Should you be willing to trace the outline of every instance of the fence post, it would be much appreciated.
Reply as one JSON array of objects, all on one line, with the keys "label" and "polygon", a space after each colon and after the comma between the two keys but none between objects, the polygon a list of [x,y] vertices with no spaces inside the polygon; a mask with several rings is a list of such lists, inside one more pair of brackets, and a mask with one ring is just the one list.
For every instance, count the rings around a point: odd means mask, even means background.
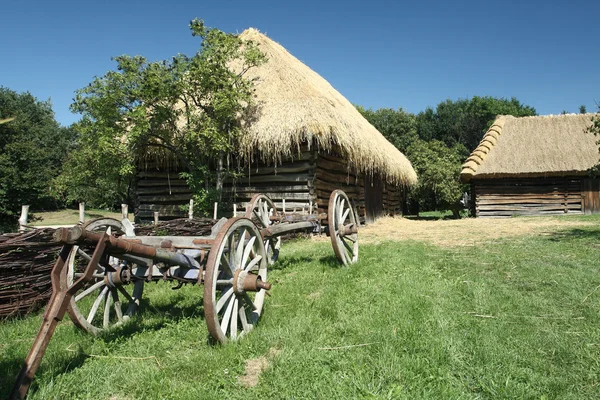
[{"label": "fence post", "polygon": [[128,205],[126,204],[121,204],[122,219],[128,219]]},{"label": "fence post", "polygon": [[28,205],[22,205],[21,215],[18,221],[19,223],[19,232],[21,232],[25,231],[25,225],[27,225],[28,219],[28,211],[30,206]]},{"label": "fence post", "polygon": [[194,205],[194,200],[192,199],[190,199],[189,206],[188,215],[189,219],[193,219],[193,217],[194,211],[193,213]]},{"label": "fence post", "polygon": [[79,223],[84,223],[85,219],[85,202],[80,202],[79,205]]},{"label": "fence post", "polygon": [[285,216],[286,212],[286,202],[284,197],[282,200],[283,215],[284,214]]},{"label": "fence post", "polygon": [[218,202],[215,202],[214,205],[214,215],[213,219],[216,220],[217,218],[217,212],[218,206]]},{"label": "fence post", "polygon": [[233,216],[234,218],[237,217],[237,206],[234,202],[233,207]]},{"label": "fence post", "polygon": [[159,212],[155,211],[154,213],[153,211],[154,220],[154,224],[155,226],[158,225],[159,219]]},{"label": "fence post", "polygon": [[313,207],[312,200],[310,200],[309,203],[309,215],[312,215],[313,213]]}]

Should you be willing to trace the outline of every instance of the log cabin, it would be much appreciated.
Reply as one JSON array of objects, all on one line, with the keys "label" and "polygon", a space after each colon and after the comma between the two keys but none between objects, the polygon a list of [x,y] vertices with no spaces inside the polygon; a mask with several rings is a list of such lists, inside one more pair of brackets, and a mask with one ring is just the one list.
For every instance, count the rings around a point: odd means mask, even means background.
[{"label": "log cabin", "polygon": [[477,217],[508,217],[518,215],[542,215],[589,214],[600,212],[599,189],[599,179],[591,177],[588,170],[599,162],[597,138],[586,130],[592,125],[592,114],[567,114],[559,115],[524,117],[498,116],[478,146],[462,166],[461,180],[471,185],[472,214]]},{"label": "log cabin", "polygon": [[[307,211],[313,205],[313,212],[326,213],[330,194],[335,188],[344,190],[354,204],[356,213],[362,222],[369,222],[384,214],[395,215],[401,213],[402,198],[407,187],[416,183],[416,174],[409,160],[363,117],[352,104],[330,85],[327,81],[296,58],[280,45],[252,27],[241,34],[242,39],[254,41],[268,58],[266,63],[249,71],[245,76],[254,81],[257,114],[241,138],[236,159],[240,160],[242,176],[227,178],[223,190],[226,200],[234,202],[240,211],[256,192],[269,195],[280,211],[285,198],[286,211]],[[138,167],[136,214],[136,220],[151,220],[153,211],[159,211],[161,219],[186,215],[181,206],[189,203],[191,191],[179,174],[183,170],[173,161],[148,162],[146,158]]]}]

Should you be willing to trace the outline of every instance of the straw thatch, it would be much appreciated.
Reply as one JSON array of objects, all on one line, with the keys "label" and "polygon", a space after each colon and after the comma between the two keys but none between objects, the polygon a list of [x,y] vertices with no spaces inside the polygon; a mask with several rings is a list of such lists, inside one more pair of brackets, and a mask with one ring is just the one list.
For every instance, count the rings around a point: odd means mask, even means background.
[{"label": "straw thatch", "polygon": [[508,177],[537,177],[585,175],[590,167],[594,166],[599,160],[597,138],[586,130],[591,124],[592,114],[568,114],[560,115],[525,117],[499,116],[485,135],[478,146],[463,165],[460,178],[465,182],[474,178],[485,179]]},{"label": "straw thatch", "polygon": [[241,149],[243,154],[250,157],[256,153],[265,161],[276,162],[284,157],[293,157],[301,142],[306,141],[310,144],[314,140],[322,151],[329,151],[335,143],[340,147],[350,166],[361,172],[369,173],[378,172],[390,182],[410,185],[416,183],[416,174],[409,160],[389,142],[358,112],[354,106],[337,91],[324,79],[292,55],[280,45],[255,29],[251,28],[243,32],[240,37],[245,40],[252,40],[269,59],[266,63],[249,71],[246,77],[255,80],[255,91],[259,114],[242,140]]}]

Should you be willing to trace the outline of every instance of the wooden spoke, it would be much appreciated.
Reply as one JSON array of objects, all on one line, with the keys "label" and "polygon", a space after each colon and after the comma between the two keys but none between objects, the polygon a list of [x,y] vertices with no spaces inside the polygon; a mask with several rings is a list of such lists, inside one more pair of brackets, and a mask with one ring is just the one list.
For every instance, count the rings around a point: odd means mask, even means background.
[{"label": "wooden spoke", "polygon": [[111,294],[113,303],[113,305],[117,318],[119,322],[123,322],[123,317],[120,300],[118,296],[117,289],[115,288],[111,290]]},{"label": "wooden spoke", "polygon": [[237,336],[238,324],[237,325],[239,315],[238,304],[238,299],[234,297],[233,304],[233,308],[231,316],[231,324],[230,335],[232,340],[236,340]]},{"label": "wooden spoke", "polygon": [[[121,324],[134,314],[139,307],[144,285],[144,279],[135,279],[132,284],[118,285],[110,289],[104,282],[107,274],[114,272],[119,268],[129,268],[132,272],[137,270],[134,265],[120,259],[116,256],[110,256],[105,260],[106,268],[98,263],[96,270],[87,284],[72,297],[67,310],[75,325],[88,333],[95,334]],[[83,272],[91,259],[92,249],[85,250],[75,245],[69,257],[66,270],[67,280],[67,285],[72,285],[74,279],[79,279],[83,276]],[[97,232],[109,232],[116,235],[124,234],[124,229],[120,221],[108,218],[102,218],[86,222],[82,227],[88,231]],[[96,318],[102,305],[104,307],[101,318]]]},{"label": "wooden spoke", "polygon": [[222,293],[221,297],[217,303],[216,306],[216,311],[219,312],[222,308],[228,301],[229,299],[233,294],[233,289],[231,286],[230,288],[226,290]]},{"label": "wooden spoke", "polygon": [[91,323],[95,316],[102,301],[106,295],[108,291],[108,287],[105,286],[98,296],[94,302],[90,311],[87,318],[87,323]]},{"label": "wooden spoke", "polygon": [[251,251],[253,248],[254,243],[256,239],[256,237],[251,237],[247,244],[245,248],[240,262],[239,267],[243,269],[247,262]]},{"label": "wooden spoke", "polygon": [[[277,214],[277,210],[272,200],[266,196],[261,194],[256,194],[250,201],[245,216],[253,221],[258,226],[261,228],[267,228],[280,222],[273,222],[270,217]],[[277,260],[281,241],[280,236],[275,238],[263,238],[267,256],[267,261],[270,265]]]},{"label": "wooden spoke", "polygon": [[349,235],[345,235],[341,236],[339,230],[357,226],[356,216],[352,210],[352,205],[345,193],[340,190],[334,190],[330,197],[328,215],[328,226],[333,248],[338,259],[343,265],[348,265],[358,260],[358,236],[356,233]]},{"label": "wooden spoke", "polygon": [[236,302],[234,297],[233,301],[229,301],[228,305],[224,314],[222,320],[221,330],[226,334],[227,332],[227,328],[228,328],[233,310],[234,305]]},{"label": "wooden spoke", "polygon": [[[223,270],[231,269],[235,279],[244,279],[245,275],[244,271],[258,274],[265,282],[267,277],[267,263],[263,240],[257,227],[251,220],[244,218],[232,218],[226,223],[216,237],[207,260],[204,287],[204,306],[206,322],[211,336],[221,343],[231,340],[237,340],[252,329],[257,322],[262,310],[266,291],[262,290],[255,292],[245,292],[234,279],[225,279],[222,275]],[[229,265],[225,262],[228,257],[224,256],[229,247],[233,256],[229,259]],[[249,312],[253,314],[252,318],[247,317]],[[266,209],[261,206],[258,211]]]},{"label": "wooden spoke", "polygon": [[110,318],[110,310],[112,303],[112,297],[107,293],[105,301],[105,306],[103,316],[103,325],[104,329],[108,329],[109,328]]},{"label": "wooden spoke", "polygon": [[246,332],[250,331],[252,325],[249,324],[247,320],[245,307],[241,306],[243,307],[239,307],[239,312],[238,310],[239,317],[242,325],[242,329],[245,333]]},{"label": "wooden spoke", "polygon": [[104,281],[99,281],[75,296],[75,302],[77,302],[88,295],[104,285]]},{"label": "wooden spoke", "polygon": [[257,270],[263,257],[260,255],[256,255],[248,264],[245,268],[245,271],[249,272],[250,271]]}]

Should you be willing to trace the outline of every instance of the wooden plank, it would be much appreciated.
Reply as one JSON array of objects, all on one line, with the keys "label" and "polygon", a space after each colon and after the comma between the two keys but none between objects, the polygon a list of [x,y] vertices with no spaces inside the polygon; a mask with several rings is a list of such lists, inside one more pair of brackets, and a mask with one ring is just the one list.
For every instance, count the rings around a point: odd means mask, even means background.
[{"label": "wooden plank", "polygon": [[[486,205],[519,204],[565,204],[565,198],[564,198],[546,199],[521,199],[517,198],[497,200],[480,199],[476,200],[478,205]],[[581,198],[572,198],[568,197],[566,200],[567,203],[581,203]]]},{"label": "wooden plank", "polygon": [[191,189],[188,187],[173,187],[169,188],[168,186],[158,186],[154,187],[142,187],[137,189],[136,192],[139,195],[153,195],[168,194],[172,194],[191,193]]},{"label": "wooden plank", "polygon": [[[310,201],[313,197],[309,193],[295,192],[259,192],[262,194],[266,195],[273,200],[277,199],[278,200],[286,199],[286,203],[289,200],[303,200]],[[254,195],[254,193],[250,193],[245,195],[243,194],[238,194],[235,199],[242,200],[247,200],[251,199]]]},{"label": "wooden plank", "polygon": [[[564,205],[559,203],[552,205],[541,206],[537,205],[525,206],[527,205],[513,206],[508,205],[506,206],[486,206],[478,207],[479,212],[488,211],[512,211],[516,212],[521,211],[548,211],[555,210],[564,211]],[[576,204],[566,206],[569,209],[581,209],[581,204]]]},{"label": "wooden plank", "polygon": [[275,192],[311,192],[315,190],[307,185],[283,185],[279,186],[269,185],[257,185],[255,186],[247,186],[227,187],[223,189],[224,193],[229,193],[233,192],[242,193],[252,193]]},{"label": "wooden plank", "polygon": [[271,175],[275,175],[308,171],[312,168],[314,168],[314,165],[311,165],[310,162],[299,162],[295,163],[286,163],[282,165],[274,166],[262,166],[257,168],[253,167],[245,172],[246,177],[250,176]]},{"label": "wooden plank", "polygon": [[138,201],[141,203],[169,203],[186,202],[190,200],[192,194],[176,194],[178,195],[154,196],[138,196]]},{"label": "wooden plank", "polygon": [[[268,183],[283,182],[287,183],[302,182],[307,182],[313,179],[313,174],[303,173],[305,174],[299,173],[301,174],[288,174],[260,176],[252,176],[248,179],[247,177],[238,179],[236,182],[237,185],[246,185],[250,186],[259,183]],[[230,183],[234,180],[232,178],[227,178],[226,182]]]},{"label": "wooden plank", "polygon": [[138,187],[146,187],[167,186],[170,184],[172,186],[187,186],[186,180],[180,179],[169,179],[171,180],[163,179],[140,179],[136,182]]}]

